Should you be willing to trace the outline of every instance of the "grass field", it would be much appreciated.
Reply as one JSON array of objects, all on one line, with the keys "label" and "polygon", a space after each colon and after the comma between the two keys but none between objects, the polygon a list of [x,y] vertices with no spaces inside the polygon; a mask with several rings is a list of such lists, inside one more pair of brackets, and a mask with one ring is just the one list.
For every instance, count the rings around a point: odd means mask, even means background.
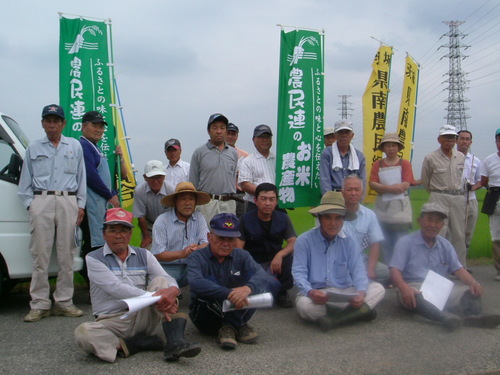
[{"label": "grass field", "polygon": [[[491,239],[487,215],[479,213],[478,220],[468,256],[469,259],[491,258]],[[315,224],[315,220],[313,216],[307,212],[309,208],[304,207],[289,211],[290,216],[297,234],[298,235],[312,228]],[[416,219],[423,204],[427,202],[428,198],[428,194],[424,189],[418,188],[413,188],[410,192],[410,196],[413,212],[413,228],[417,230],[418,226]],[[131,244],[135,246],[139,246],[141,237],[137,222],[136,224]],[[477,194],[478,201],[481,208],[483,200],[486,191],[482,188]],[[372,205],[366,205],[369,207]]]},{"label": "grass field", "polygon": [[[479,213],[478,221],[476,225],[475,232],[470,247],[468,258],[472,259],[487,258],[491,258],[491,239],[487,215]],[[315,221],[311,214],[308,213],[308,208],[298,208],[289,212],[296,231],[298,235],[308,230],[314,226]],[[410,197],[412,205],[413,215],[413,228],[418,229],[418,224],[416,220],[423,204],[427,202],[429,194],[423,189],[415,188],[410,191]],[[482,189],[477,193],[479,207],[481,207],[486,190]],[[369,207],[373,205],[366,205]]]}]

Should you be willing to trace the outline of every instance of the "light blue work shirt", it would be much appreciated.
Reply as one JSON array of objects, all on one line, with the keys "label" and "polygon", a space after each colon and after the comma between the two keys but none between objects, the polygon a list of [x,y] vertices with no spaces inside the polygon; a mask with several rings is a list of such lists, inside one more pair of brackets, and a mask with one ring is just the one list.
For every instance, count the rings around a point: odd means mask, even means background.
[{"label": "light blue work shirt", "polygon": [[25,156],[18,189],[18,194],[24,206],[28,208],[33,200],[34,196],[34,191],[61,191],[76,192],[77,203],[79,208],[84,208],[86,203],[86,175],[82,149],[80,143],[75,139],[62,135],[57,148],[50,142],[47,136],[31,143],[26,150]]},{"label": "light blue work shirt", "polygon": [[294,257],[293,261],[292,272],[295,284],[303,295],[306,297],[311,289],[320,289],[328,287],[334,287],[344,289],[354,286],[357,291],[366,291],[369,283],[366,270],[361,257],[361,252],[358,245],[354,239],[347,237],[342,230],[333,240],[329,241],[322,235],[319,227],[310,230],[304,233],[297,238],[294,247]]},{"label": "light blue work shirt", "polygon": [[425,278],[429,270],[431,270],[445,277],[463,267],[458,260],[456,253],[451,243],[439,234],[436,238],[434,246],[430,248],[426,243],[423,238],[420,230],[401,238],[396,244],[392,258],[389,266],[397,269],[400,271],[405,282],[422,282]]}]

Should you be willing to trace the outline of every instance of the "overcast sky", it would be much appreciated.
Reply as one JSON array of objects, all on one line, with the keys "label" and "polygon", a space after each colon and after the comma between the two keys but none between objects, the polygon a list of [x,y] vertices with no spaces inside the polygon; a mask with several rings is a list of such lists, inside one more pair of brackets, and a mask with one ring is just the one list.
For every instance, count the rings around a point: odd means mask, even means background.
[{"label": "overcast sky", "polygon": [[469,57],[462,61],[462,69],[468,73],[469,88],[465,95],[468,99],[468,129],[474,134],[472,150],[480,159],[496,151],[493,132],[500,127],[500,5],[499,1],[409,0],[335,1],[331,0],[175,1],[93,1],[30,1],[16,0],[3,7],[0,29],[0,110],[16,119],[31,139],[43,137],[39,114],[44,105],[59,101],[58,70],[59,12],[112,20],[115,69],[127,133],[131,138],[130,145],[139,183],[146,160],[159,159],[165,162],[163,143],[171,137],[180,139],[183,146],[183,159],[188,162],[194,149],[207,140],[206,123],[210,114],[221,111],[240,128],[239,147],[253,152],[251,138],[254,126],[264,123],[276,130],[280,29],[277,24],[325,30],[325,123],[330,126],[339,118],[339,95],[350,95],[356,147],[362,149],[362,121],[361,98],[371,71],[371,63],[381,41],[394,47],[390,86],[387,131],[395,131],[400,101],[405,56],[408,51],[422,67],[419,91],[413,166],[415,175],[419,176],[423,157],[438,147],[436,139],[439,127],[445,124],[447,91],[444,74],[448,71],[447,48],[437,48],[448,43],[448,37],[439,38],[450,29],[442,21],[456,20],[467,21],[459,28],[467,36],[461,41],[471,47],[462,52]]}]

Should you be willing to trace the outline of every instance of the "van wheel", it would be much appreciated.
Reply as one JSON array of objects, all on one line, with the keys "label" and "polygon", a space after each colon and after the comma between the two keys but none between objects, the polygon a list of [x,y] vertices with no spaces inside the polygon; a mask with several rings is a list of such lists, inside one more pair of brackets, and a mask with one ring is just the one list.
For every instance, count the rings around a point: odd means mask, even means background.
[{"label": "van wheel", "polygon": [[1,267],[0,268],[0,296],[2,296],[8,293],[16,284],[16,282],[10,279]]}]

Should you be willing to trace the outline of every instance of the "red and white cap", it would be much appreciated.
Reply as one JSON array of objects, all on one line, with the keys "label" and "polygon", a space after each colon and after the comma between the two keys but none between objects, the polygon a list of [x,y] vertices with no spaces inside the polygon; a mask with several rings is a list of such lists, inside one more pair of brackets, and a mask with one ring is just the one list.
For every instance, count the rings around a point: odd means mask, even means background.
[{"label": "red and white cap", "polygon": [[109,225],[123,225],[132,228],[135,226],[132,223],[133,218],[133,214],[131,212],[127,211],[122,208],[111,208],[106,211],[106,215],[104,224]]}]

